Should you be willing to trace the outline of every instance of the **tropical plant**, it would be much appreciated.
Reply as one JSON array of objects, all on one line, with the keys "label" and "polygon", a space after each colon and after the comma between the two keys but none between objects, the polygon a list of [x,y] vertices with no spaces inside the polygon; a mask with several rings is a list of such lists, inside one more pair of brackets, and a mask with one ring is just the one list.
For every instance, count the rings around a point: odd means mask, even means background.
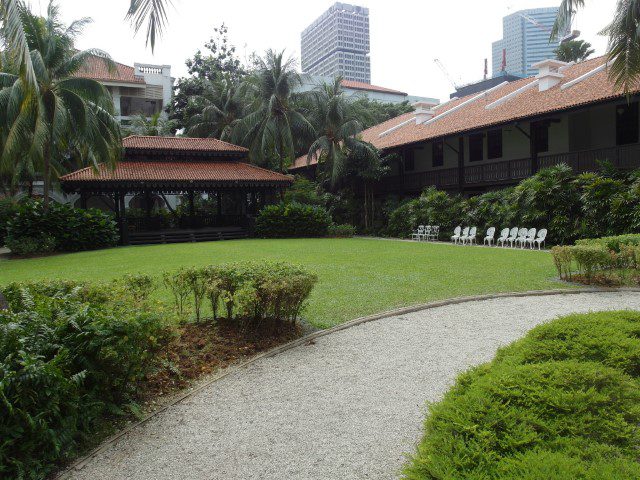
[{"label": "tropical plant", "polygon": [[[628,94],[637,86],[637,82],[640,78],[640,3],[636,0],[618,0],[613,20],[601,31],[609,37],[607,52],[609,63],[609,76],[614,83]],[[585,0],[562,0],[559,9],[558,15],[552,31],[551,37],[556,38],[571,25],[572,18],[578,9],[585,7]]]},{"label": "tropical plant", "polygon": [[296,143],[301,144],[314,136],[314,128],[301,112],[293,105],[292,100],[294,88],[300,84],[300,75],[296,72],[293,58],[285,59],[284,53],[267,50],[265,57],[258,60],[258,68],[247,80],[248,94],[255,99],[250,107],[251,113],[242,119],[233,133],[234,143],[239,143],[249,148],[251,160],[264,164],[270,159],[275,159],[283,173],[296,156]]},{"label": "tropical plant", "polygon": [[192,116],[188,126],[187,135],[194,137],[210,137],[225,140],[230,140],[234,128],[241,120],[246,109],[246,104],[243,87],[238,87],[228,78],[219,81],[211,82],[206,82],[204,92],[193,100],[203,106],[201,112]]},{"label": "tropical plant", "polygon": [[317,158],[320,167],[330,178],[333,186],[346,170],[346,161],[350,152],[358,152],[360,156],[367,156],[372,163],[379,158],[377,150],[371,145],[361,141],[356,136],[362,129],[361,125],[352,115],[341,85],[343,77],[336,77],[332,83],[323,83],[310,93],[313,100],[312,115],[318,128],[317,137],[310,147],[307,156],[308,163]]},{"label": "tropical plant", "polygon": [[124,134],[131,134],[147,136],[165,136],[170,135],[173,127],[172,122],[167,119],[161,112],[158,112],[149,117],[142,113],[134,117],[130,126],[124,127],[122,128]]},{"label": "tropical plant", "polygon": [[595,52],[595,50],[591,48],[591,44],[583,40],[571,40],[573,41],[562,42],[554,52],[558,60],[566,62],[573,62],[577,63],[585,60]]},{"label": "tropical plant", "polygon": [[[30,63],[34,70],[35,83],[29,84],[21,72],[28,70],[26,66],[7,68],[0,75],[0,128],[5,132],[0,137],[3,141],[0,163],[4,169],[13,169],[17,164],[26,162],[30,171],[38,170],[43,174],[45,208],[48,208],[52,170],[59,174],[70,157],[77,157],[83,163],[96,166],[100,163],[114,164],[119,156],[120,148],[120,128],[113,115],[113,102],[106,88],[97,81],[74,76],[91,56],[99,56],[108,66],[113,67],[113,63],[104,51],[93,49],[79,51],[74,48],[74,40],[91,20],[84,18],[73,22],[68,26],[61,24],[59,9],[52,1],[48,6],[46,18],[34,15],[21,3],[16,7],[20,10],[21,24],[30,52]],[[0,34],[5,44],[10,43],[12,32],[9,25],[3,25]]]},{"label": "tropical plant", "polygon": [[156,38],[162,35],[167,22],[167,6],[171,4],[171,0],[130,0],[130,5],[125,18],[130,21],[136,33],[146,24],[146,43],[151,46],[152,52],[155,47]]}]

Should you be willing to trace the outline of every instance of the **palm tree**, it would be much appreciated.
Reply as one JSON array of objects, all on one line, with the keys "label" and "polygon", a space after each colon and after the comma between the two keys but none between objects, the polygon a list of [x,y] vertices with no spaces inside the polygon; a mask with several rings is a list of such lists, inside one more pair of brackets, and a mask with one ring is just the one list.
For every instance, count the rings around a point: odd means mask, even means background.
[{"label": "palm tree", "polygon": [[130,134],[148,136],[165,136],[170,135],[172,128],[172,122],[166,119],[162,112],[158,112],[149,117],[142,113],[133,118],[130,126],[122,129],[125,134]]},{"label": "palm tree", "polygon": [[284,60],[284,52],[276,52],[268,50],[265,57],[257,60],[258,66],[257,71],[247,79],[246,87],[250,96],[254,98],[250,109],[252,113],[243,118],[237,125],[233,132],[234,142],[239,143],[249,148],[251,158],[255,161],[264,162],[267,158],[275,156],[279,164],[280,171],[285,171],[285,160],[291,161],[295,158],[296,142],[300,144],[314,135],[314,128],[299,110],[294,107],[292,100],[294,87],[301,83],[300,77],[294,68],[295,64],[292,59]]},{"label": "palm tree", "polygon": [[167,14],[166,10],[167,6],[171,4],[171,0],[130,0],[130,5],[126,15],[126,19],[131,21],[136,33],[141,29],[146,21],[146,43],[151,46],[152,52],[155,47],[156,38],[162,35],[167,22]]},{"label": "palm tree", "polygon": [[196,103],[203,106],[201,113],[194,115],[191,119],[187,131],[188,136],[216,138],[226,141],[230,140],[234,129],[242,119],[246,110],[245,89],[241,87],[239,89],[230,79],[226,78],[217,82],[207,82],[205,92],[191,100]]},{"label": "palm tree", "polygon": [[344,95],[344,91],[341,86],[342,78],[337,76],[332,84],[323,83],[312,92],[314,123],[318,126],[318,134],[315,141],[311,144],[307,156],[307,162],[318,158],[323,167],[329,174],[333,186],[344,173],[348,157],[352,153],[360,158],[368,159],[375,163],[379,160],[377,150],[369,144],[360,140],[357,135],[362,129],[360,122],[351,114],[352,110]]},{"label": "palm tree", "polygon": [[[636,0],[618,0],[616,10],[613,21],[602,31],[609,36],[607,52],[609,62],[609,76],[616,86],[623,89],[628,95],[637,85],[638,80],[640,80],[640,2]],[[572,17],[578,9],[585,6],[585,0],[562,0],[559,11],[552,33],[552,38],[557,38],[558,34],[570,26]]]},{"label": "palm tree", "polygon": [[[71,157],[80,157],[83,163],[96,166],[100,163],[114,164],[119,156],[121,140],[119,126],[113,115],[113,102],[106,88],[94,80],[73,77],[92,55],[100,57],[113,69],[113,63],[106,53],[95,49],[79,51],[74,48],[74,40],[91,20],[86,18],[73,22],[67,27],[60,22],[58,8],[52,1],[48,6],[46,18],[35,16],[23,4],[19,5],[22,27],[29,50],[29,57],[35,76],[35,83],[30,85],[24,74],[23,64],[17,69],[21,74],[13,73],[9,68],[0,74],[0,129],[4,130],[0,138],[3,142],[0,160],[0,167],[11,169],[21,163],[27,163],[30,170],[38,169],[44,177],[44,205],[48,208],[52,169],[58,174]],[[10,42],[10,33],[3,27],[1,34],[6,45]]]},{"label": "palm tree", "polygon": [[555,51],[556,57],[559,61],[580,63],[585,60],[596,51],[591,48],[591,44],[583,40],[574,40],[562,43],[561,43]]}]

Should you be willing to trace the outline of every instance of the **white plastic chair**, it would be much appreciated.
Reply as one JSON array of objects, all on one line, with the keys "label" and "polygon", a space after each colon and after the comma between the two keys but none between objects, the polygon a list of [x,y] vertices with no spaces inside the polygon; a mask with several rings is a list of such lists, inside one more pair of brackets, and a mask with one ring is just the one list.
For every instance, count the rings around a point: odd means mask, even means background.
[{"label": "white plastic chair", "polygon": [[412,235],[412,240],[415,240],[420,241],[425,231],[425,226],[423,225],[419,225],[417,231],[415,231]]},{"label": "white plastic chair", "polygon": [[425,231],[424,229],[422,240],[425,241],[429,241],[431,235],[432,227],[432,226],[428,225],[430,226],[425,226]]},{"label": "white plastic chair", "polygon": [[507,239],[507,244],[508,242],[510,247],[513,247],[518,237],[519,231],[518,227],[512,227],[510,231],[509,236]]},{"label": "white plastic chair", "polygon": [[529,229],[525,238],[521,240],[521,244],[520,245],[522,249],[526,246],[531,244],[536,237],[537,230],[536,228],[532,228],[530,229]]},{"label": "white plastic chair", "polygon": [[432,226],[431,232],[429,236],[429,240],[437,241],[439,237],[439,226]]},{"label": "white plastic chair", "polygon": [[495,227],[490,227],[487,231],[484,239],[483,244],[487,244],[492,247],[493,241],[494,243],[496,229]]},{"label": "white plastic chair", "polygon": [[526,242],[529,230],[528,229],[523,227],[518,231],[518,235],[514,243],[516,245],[514,246],[519,246],[523,245],[523,242]]},{"label": "white plastic chair", "polygon": [[508,228],[504,228],[501,232],[500,236],[496,241],[496,246],[501,245],[503,248],[509,236],[510,229]]},{"label": "white plastic chair", "polygon": [[451,241],[457,244],[458,240],[461,238],[462,234],[462,228],[461,226],[457,226],[454,230],[454,234],[451,238]]},{"label": "white plastic chair", "polygon": [[547,243],[546,242],[546,237],[548,232],[547,229],[541,229],[538,233],[536,238],[531,240],[530,244],[532,249],[535,245],[537,245],[539,250],[540,250],[542,245]]},{"label": "white plastic chair", "polygon": [[461,239],[463,243],[464,246],[468,242],[469,242],[469,246],[476,242],[477,231],[477,227],[471,227],[467,235],[463,235]]}]

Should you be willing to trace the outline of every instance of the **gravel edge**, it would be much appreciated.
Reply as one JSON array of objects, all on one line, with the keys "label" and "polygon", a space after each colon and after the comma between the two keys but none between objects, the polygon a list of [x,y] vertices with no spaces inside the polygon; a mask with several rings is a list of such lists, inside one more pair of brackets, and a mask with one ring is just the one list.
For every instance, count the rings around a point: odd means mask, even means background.
[{"label": "gravel edge", "polygon": [[76,460],[64,469],[51,477],[54,480],[61,480],[67,478],[75,470],[79,470],[97,455],[119,439],[164,411],[190,397],[220,380],[236,373],[261,359],[275,356],[281,353],[305,344],[315,339],[359,325],[389,317],[402,315],[435,308],[478,301],[506,298],[531,297],[596,293],[627,292],[640,292],[640,288],[616,288],[586,287],[584,288],[549,290],[541,290],[521,292],[513,292],[459,297],[399,308],[372,315],[361,317],[327,329],[314,332],[300,338],[257,355],[235,366],[229,367],[222,372],[199,384],[195,388],[189,389],[182,394],[178,395],[158,409],[150,413],[138,421],[129,425],[120,431],[103,441],[101,445]]}]

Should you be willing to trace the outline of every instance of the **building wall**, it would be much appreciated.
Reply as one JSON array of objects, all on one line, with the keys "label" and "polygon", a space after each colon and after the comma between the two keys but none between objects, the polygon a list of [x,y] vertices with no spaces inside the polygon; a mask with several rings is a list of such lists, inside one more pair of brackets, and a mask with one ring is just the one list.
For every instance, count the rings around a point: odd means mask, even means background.
[{"label": "building wall", "polygon": [[349,80],[370,83],[371,79],[369,54],[370,50],[369,23],[369,12],[368,8],[337,2],[301,33],[301,64],[303,72],[318,75],[334,77],[340,75]]}]

